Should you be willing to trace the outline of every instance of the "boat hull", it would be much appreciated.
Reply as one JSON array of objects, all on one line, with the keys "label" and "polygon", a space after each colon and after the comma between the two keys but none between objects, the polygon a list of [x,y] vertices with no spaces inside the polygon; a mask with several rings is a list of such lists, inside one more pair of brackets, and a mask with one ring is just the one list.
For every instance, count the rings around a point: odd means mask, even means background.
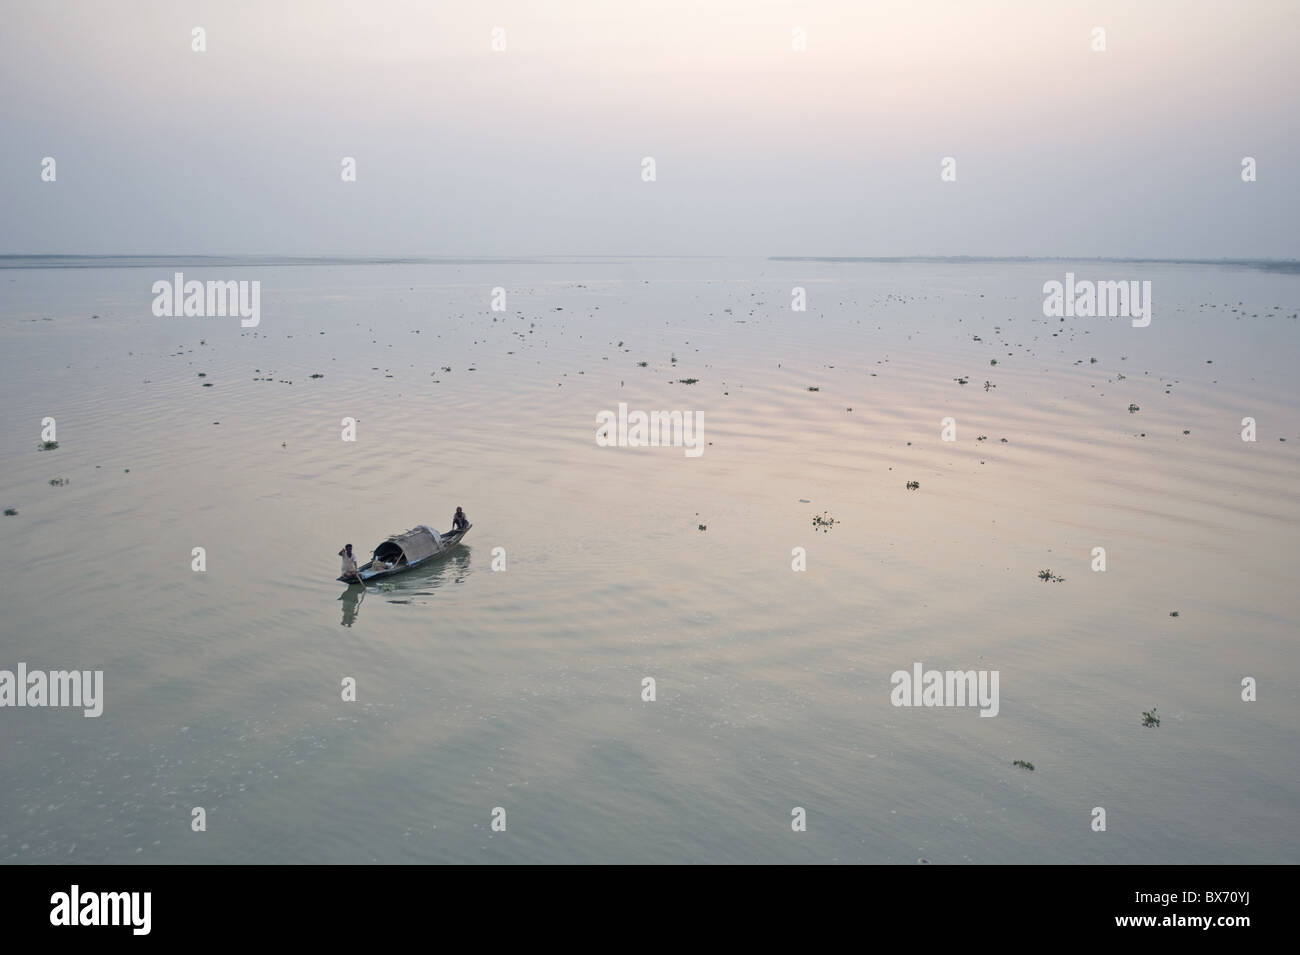
[{"label": "boat hull", "polygon": [[472,524],[459,531],[442,533],[443,550],[413,562],[404,563],[386,570],[371,570],[371,560],[359,568],[360,578],[339,576],[338,581],[355,585],[362,585],[401,574],[413,569],[426,566],[443,557],[459,545],[462,539],[472,528]]}]

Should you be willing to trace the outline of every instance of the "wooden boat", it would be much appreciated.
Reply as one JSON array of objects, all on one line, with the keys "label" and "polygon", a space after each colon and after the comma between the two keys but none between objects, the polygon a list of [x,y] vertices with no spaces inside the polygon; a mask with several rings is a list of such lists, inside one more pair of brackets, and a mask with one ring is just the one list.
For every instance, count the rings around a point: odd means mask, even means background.
[{"label": "wooden boat", "polygon": [[[444,555],[458,545],[471,528],[472,524],[460,530],[440,534],[429,526],[421,525],[390,537],[374,549],[371,559],[357,568],[362,582],[368,582],[394,575],[424,564]],[[337,580],[348,583],[359,583],[355,578],[340,576]]]}]

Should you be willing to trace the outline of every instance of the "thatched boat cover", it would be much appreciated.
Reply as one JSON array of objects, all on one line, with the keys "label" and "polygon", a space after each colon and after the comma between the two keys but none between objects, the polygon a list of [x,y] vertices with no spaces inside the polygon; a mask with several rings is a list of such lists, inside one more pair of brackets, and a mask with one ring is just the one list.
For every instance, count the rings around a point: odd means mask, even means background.
[{"label": "thatched boat cover", "polygon": [[407,563],[411,564],[442,551],[443,545],[441,535],[431,528],[422,525],[392,536],[375,550],[382,559],[391,562],[398,556],[394,549],[400,549],[401,555],[405,556]]}]

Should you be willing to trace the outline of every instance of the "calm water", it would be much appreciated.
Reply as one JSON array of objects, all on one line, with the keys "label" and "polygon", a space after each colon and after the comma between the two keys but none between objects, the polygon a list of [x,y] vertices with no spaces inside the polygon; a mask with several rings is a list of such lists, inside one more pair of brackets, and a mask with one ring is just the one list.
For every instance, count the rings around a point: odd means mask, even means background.
[{"label": "calm water", "polygon": [[[1183,863],[1300,861],[1297,453],[1300,449],[1300,277],[1246,268],[1112,263],[853,263],[636,259],[505,263],[183,268],[186,278],[261,281],[261,326],[244,330],[236,318],[154,318],[151,287],[174,267],[0,269],[1,431],[4,570],[0,669],[103,669],[106,701],[98,720],[69,709],[0,709],[0,859],[9,862],[584,862]],[[445,529],[460,504],[475,526],[455,556],[359,597],[334,580],[344,542],[366,553],[388,534],[422,522]],[[1043,317],[1041,285],[1071,269],[1084,279],[1151,279],[1156,313],[1148,329],[1121,319]],[[913,666],[999,671],[1000,710],[892,707],[890,673]],[[629,408],[702,412],[706,449],[597,447],[596,412]],[[58,450],[38,451],[44,417],[56,418]],[[1243,677],[1258,679],[1258,702],[1241,701]],[[1107,832],[1089,830],[1094,806],[1106,807]],[[193,806],[206,808],[207,832],[190,831]],[[791,311],[792,287],[807,289],[808,311]],[[794,806],[807,809],[807,832],[790,830]],[[493,287],[507,290],[507,311],[489,310]],[[1258,441],[1240,440],[1244,416],[1256,418]],[[344,416],[357,419],[357,441],[340,440]],[[1090,570],[1093,547],[1106,548],[1107,571]],[[206,548],[207,572],[191,570],[192,548]],[[506,808],[507,831],[491,831],[492,808]],[[807,572],[791,571],[794,547],[806,548]],[[343,678],[357,680],[357,702],[340,699]],[[642,678],[657,680],[657,700],[641,701]],[[942,418],[955,419],[956,442],[941,441]]]}]

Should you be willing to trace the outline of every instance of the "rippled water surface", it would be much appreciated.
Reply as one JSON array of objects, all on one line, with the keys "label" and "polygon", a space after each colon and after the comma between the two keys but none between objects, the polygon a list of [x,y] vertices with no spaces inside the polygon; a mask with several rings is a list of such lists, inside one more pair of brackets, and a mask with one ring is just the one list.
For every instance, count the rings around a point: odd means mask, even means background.
[{"label": "rippled water surface", "polygon": [[[1300,862],[1297,452],[1300,448],[1300,277],[1250,268],[1084,262],[908,263],[577,259],[551,262],[184,267],[186,278],[261,281],[261,325],[245,330],[235,318],[154,318],[151,287],[174,267],[0,269],[0,454],[4,572],[0,669],[103,669],[106,701],[98,720],[68,709],[0,708],[0,859],[10,862],[1043,862]],[[336,582],[340,546],[362,550],[417,522],[446,529],[458,504],[475,524],[459,552],[363,594]],[[1083,278],[1152,280],[1154,321],[1043,316],[1041,285],[1069,270]],[[892,707],[891,673],[911,666],[1000,672],[1000,710]],[[705,449],[597,447],[596,414],[619,407],[702,413]],[[39,451],[42,418],[56,418],[58,450]],[[807,809],[807,832],[791,831],[792,807]],[[1242,702],[1243,678],[1258,680],[1258,701]],[[807,290],[807,312],[791,311],[793,287]],[[207,810],[207,832],[190,831],[195,806]],[[1096,806],[1107,809],[1107,832],[1089,829]],[[1241,440],[1243,417],[1256,419],[1258,441]],[[491,831],[493,807],[507,810],[506,832]],[[342,418],[356,418],[356,442],[341,440]],[[190,569],[194,547],[206,549],[207,572]],[[357,680],[357,702],[340,699],[345,677]],[[1093,548],[1105,547],[1107,570],[1092,571]],[[807,571],[792,571],[793,548],[805,548]],[[495,287],[507,292],[506,311],[489,309]],[[943,418],[954,418],[956,441],[940,440]],[[656,680],[656,701],[642,702],[643,678]]]}]

